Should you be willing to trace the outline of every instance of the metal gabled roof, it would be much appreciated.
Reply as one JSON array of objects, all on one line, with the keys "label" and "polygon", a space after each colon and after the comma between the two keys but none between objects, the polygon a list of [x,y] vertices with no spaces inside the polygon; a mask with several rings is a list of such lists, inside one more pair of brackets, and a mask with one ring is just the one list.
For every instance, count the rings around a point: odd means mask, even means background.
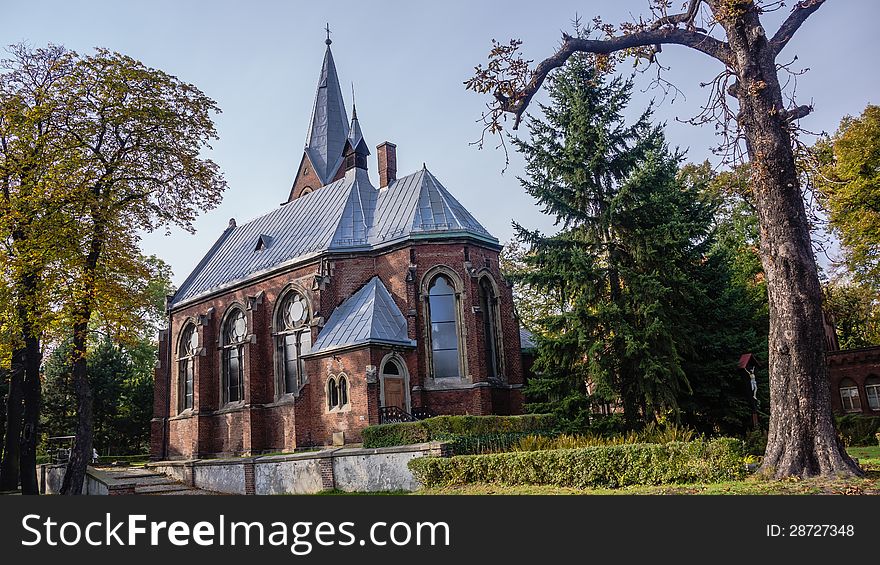
[{"label": "metal gabled roof", "polygon": [[312,115],[306,140],[305,150],[322,185],[329,184],[342,162],[342,156],[345,143],[349,136],[349,125],[338,77],[330,46],[328,42],[318,83]]},{"label": "metal gabled roof", "polygon": [[[498,242],[440,183],[426,168],[398,180],[380,191],[372,185],[366,170],[356,167],[346,172],[344,177],[312,193],[305,195],[243,225],[229,228],[197,266],[175,295],[171,305],[175,307],[231,286],[327,252],[368,251],[408,239],[440,238],[466,236],[497,246]],[[257,250],[260,237],[267,243]]]},{"label": "metal gabled roof", "polygon": [[372,278],[367,284],[346,300],[333,311],[312,348],[311,354],[318,354],[346,347],[369,344],[383,344],[415,347],[416,343],[408,337],[407,322],[388,290],[378,277]]},{"label": "metal gabled roof", "polygon": [[413,174],[398,179],[380,192],[377,204],[376,221],[370,237],[371,244],[375,245],[402,237],[441,235],[456,233],[473,235],[497,244],[498,240],[491,235],[442,185],[427,169],[423,169]]}]

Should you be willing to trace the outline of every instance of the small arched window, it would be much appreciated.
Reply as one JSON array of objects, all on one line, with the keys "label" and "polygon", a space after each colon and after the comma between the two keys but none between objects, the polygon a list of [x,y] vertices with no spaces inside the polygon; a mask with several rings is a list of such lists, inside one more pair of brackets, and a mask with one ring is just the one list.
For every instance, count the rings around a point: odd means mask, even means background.
[{"label": "small arched window", "polygon": [[198,334],[195,326],[191,322],[182,331],[178,346],[179,408],[179,413],[193,408],[194,394],[194,383],[195,359],[198,349]]},{"label": "small arched window", "polygon": [[346,375],[340,375],[338,384],[339,392],[339,408],[345,408],[349,403],[349,394],[348,381]]},{"label": "small arched window", "polygon": [[339,390],[336,379],[335,377],[329,377],[327,385],[327,396],[328,410],[332,410],[338,407],[339,403]]},{"label": "small arched window", "polygon": [[303,295],[297,292],[289,292],[285,297],[277,313],[276,326],[276,347],[278,352],[279,388],[286,394],[297,393],[306,380],[305,365],[302,356],[310,352],[311,347],[310,310],[308,302]]},{"label": "small arched window", "polygon": [[843,410],[846,412],[857,412],[861,411],[860,398],[858,388],[855,382],[847,378],[841,381],[839,388]]},{"label": "small arched window", "polygon": [[482,277],[479,285],[480,299],[480,307],[482,315],[483,325],[484,353],[485,357],[484,361],[489,378],[496,379],[500,377],[500,360],[498,342],[498,323],[496,313],[497,298],[492,284],[487,277]]},{"label": "small arched window", "polygon": [[872,375],[867,378],[865,382],[867,401],[870,409],[874,411],[880,411],[880,377]]},{"label": "small arched window", "polygon": [[247,334],[247,325],[245,316],[242,310],[236,308],[227,316],[222,333],[222,368],[224,399],[226,403],[244,400],[244,346]]},{"label": "small arched window", "polygon": [[455,290],[449,279],[442,275],[437,275],[429,286],[428,311],[431,332],[432,372],[435,378],[452,377],[460,377],[459,362],[457,309]]}]

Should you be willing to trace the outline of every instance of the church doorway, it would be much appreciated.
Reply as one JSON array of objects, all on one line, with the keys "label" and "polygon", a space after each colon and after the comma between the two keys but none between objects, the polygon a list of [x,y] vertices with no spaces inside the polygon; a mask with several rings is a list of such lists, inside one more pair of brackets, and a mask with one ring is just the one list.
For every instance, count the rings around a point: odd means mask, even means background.
[{"label": "church doorway", "polygon": [[390,357],[385,359],[381,367],[381,398],[383,407],[396,407],[406,412],[409,412],[409,400],[407,392],[408,376],[405,366],[399,358],[394,357]]}]

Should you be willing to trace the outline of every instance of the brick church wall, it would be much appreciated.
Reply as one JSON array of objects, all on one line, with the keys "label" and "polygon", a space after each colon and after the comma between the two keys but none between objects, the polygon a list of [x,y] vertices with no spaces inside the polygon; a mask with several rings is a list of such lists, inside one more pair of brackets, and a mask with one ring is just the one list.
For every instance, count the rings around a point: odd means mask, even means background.
[{"label": "brick church wall", "polygon": [[[278,298],[291,284],[308,297],[314,314],[313,343],[320,332],[319,320],[326,322],[334,309],[376,275],[380,277],[409,323],[409,337],[419,343],[415,349],[401,348],[399,352],[410,376],[411,407],[426,407],[436,414],[517,414],[523,409],[520,387],[523,382],[518,325],[513,313],[512,294],[500,275],[497,251],[466,240],[459,241],[419,242],[369,254],[328,257],[237,287],[173,311],[168,331],[160,345],[160,361],[156,375],[151,451],[153,458],[182,458],[289,451],[306,446],[331,444],[334,431],[345,433],[346,442],[360,442],[360,432],[366,425],[378,423],[378,409],[381,402],[378,382],[367,383],[366,367],[379,368],[390,349],[374,346],[309,359],[306,366],[309,379],[298,396],[284,395],[276,397],[273,319]],[[439,264],[453,272],[461,283],[460,312],[467,371],[461,383],[449,391],[431,381],[426,341],[425,300],[421,289],[426,273]],[[243,402],[221,407],[220,372],[220,328],[227,310],[237,304],[245,313],[250,338],[244,347],[245,392]],[[485,362],[482,313],[473,311],[479,304],[479,276],[490,274],[498,289],[500,342],[503,353],[503,382],[489,382]],[[181,332],[188,322],[196,324],[200,350],[195,359],[194,409],[179,413],[177,347]],[[350,408],[342,411],[327,411],[326,384],[328,374],[345,373],[349,379]],[[329,275],[329,281],[315,277],[319,274]]]}]

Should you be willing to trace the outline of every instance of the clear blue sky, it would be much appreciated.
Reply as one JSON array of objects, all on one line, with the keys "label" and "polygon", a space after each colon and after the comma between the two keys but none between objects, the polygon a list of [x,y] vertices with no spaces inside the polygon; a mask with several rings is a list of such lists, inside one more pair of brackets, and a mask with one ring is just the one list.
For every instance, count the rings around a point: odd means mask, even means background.
[{"label": "clear blue sky", "polygon": [[[597,14],[614,23],[647,12],[648,0],[460,1],[431,2],[395,1],[274,2],[257,0],[200,2],[179,0],[81,2],[0,0],[0,40],[5,45],[25,41],[36,46],[53,42],[84,53],[98,46],[122,52],[198,86],[217,101],[224,112],[216,118],[220,137],[211,156],[220,166],[230,184],[222,205],[196,221],[197,233],[147,234],[143,241],[144,252],[157,254],[172,266],[176,285],[181,282],[234,216],[241,223],[267,211],[285,200],[301,155],[324,46],[324,24],[330,22],[335,59],[343,85],[355,84],[359,119],[371,148],[385,139],[397,143],[400,175],[412,172],[424,163],[463,204],[501,241],[510,239],[512,218],[529,227],[552,229],[552,221],[542,215],[515,180],[523,165],[515,154],[503,176],[504,154],[489,147],[481,151],[469,144],[480,136],[477,121],[486,100],[462,87],[475,65],[484,62],[492,39],[522,38],[527,56],[538,60],[550,54],[575,13],[588,19]],[[880,2],[852,0],[829,0],[805,25],[784,53],[812,70],[798,80],[799,102],[815,104],[815,112],[802,123],[813,131],[833,131],[844,114],[858,114],[868,102],[878,103],[880,41],[876,32]],[[668,122],[667,134],[672,144],[688,149],[688,160],[700,161],[711,156],[708,148],[717,142],[712,127],[695,128],[675,121],[695,114],[707,94],[698,86],[721,70],[717,63],[689,50],[670,46],[663,50],[661,62],[672,68],[666,75],[687,97],[660,103],[655,116]],[[662,92],[638,92],[632,107],[634,114]],[[770,34],[788,13],[788,7],[764,17]],[[376,182],[375,154],[370,159],[370,174]],[[639,76],[636,84],[646,88],[649,77]],[[345,88],[347,107],[351,112],[350,88]]]}]

